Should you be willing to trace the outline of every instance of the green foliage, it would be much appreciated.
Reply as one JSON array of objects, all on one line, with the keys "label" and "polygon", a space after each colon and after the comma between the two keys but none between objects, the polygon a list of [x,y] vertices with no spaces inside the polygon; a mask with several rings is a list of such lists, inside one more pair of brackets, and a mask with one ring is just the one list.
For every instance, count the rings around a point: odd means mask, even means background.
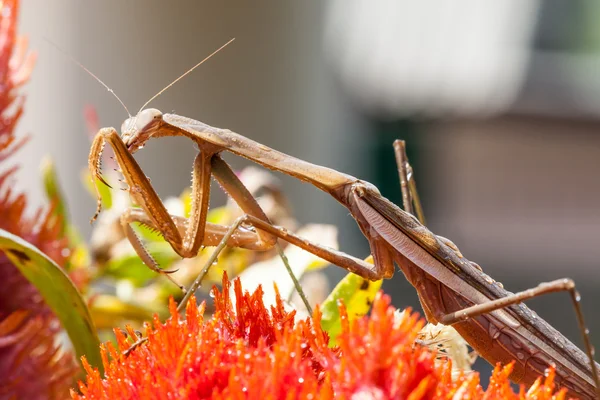
[{"label": "green foliage", "polygon": [[90,264],[90,258],[86,243],[82,238],[78,230],[72,224],[69,217],[67,204],[62,191],[60,187],[57,172],[53,161],[49,158],[45,158],[42,162],[41,167],[41,171],[45,192],[48,199],[53,205],[53,213],[61,222],[61,236],[66,236],[69,242],[69,246],[71,253],[64,267],[67,272],[77,268],[88,268]]},{"label": "green foliage", "polygon": [[330,336],[329,346],[335,346],[337,336],[342,332],[338,302],[342,301],[346,307],[350,321],[359,317],[366,315],[369,311],[376,294],[382,285],[382,280],[372,282],[352,273],[348,273],[337,285],[323,303],[321,307],[322,315],[321,326]]},{"label": "green foliage", "polygon": [[[157,278],[157,273],[148,268],[134,251],[109,260],[104,267],[103,273],[118,279],[124,279],[130,281],[134,286],[139,287],[146,285],[149,281]],[[158,264],[163,267],[171,265],[175,260],[180,258],[172,249],[170,245],[166,242],[151,242],[146,244],[146,248]]]},{"label": "green foliage", "polygon": [[99,341],[95,326],[85,301],[73,283],[61,268],[34,246],[20,238],[0,228],[0,248],[20,271],[38,290],[45,301],[61,322],[63,327],[69,336],[78,358],[85,355],[90,364],[99,368],[103,368],[100,356]]}]

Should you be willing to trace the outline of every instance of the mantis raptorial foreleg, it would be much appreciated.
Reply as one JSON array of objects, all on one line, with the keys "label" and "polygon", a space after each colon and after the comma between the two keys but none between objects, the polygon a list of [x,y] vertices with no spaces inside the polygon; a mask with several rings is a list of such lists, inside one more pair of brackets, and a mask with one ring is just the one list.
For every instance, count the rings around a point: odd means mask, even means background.
[{"label": "mantis raptorial foreleg", "polygon": [[[255,216],[258,220],[269,221],[255,200],[231,170],[213,150],[203,148],[195,159],[192,186],[192,207],[190,219],[170,215],[149,181],[115,130],[111,128],[106,128],[99,131],[93,142],[89,165],[92,175],[107,185],[100,173],[99,162],[104,145],[106,142],[112,147],[126,182],[132,199],[141,209],[133,208],[126,211],[120,219],[126,235],[136,252],[148,267],[155,271],[165,274],[173,271],[162,270],[147,251],[131,227],[131,223],[140,223],[160,232],[178,254],[186,259],[197,255],[201,246],[209,246],[218,245],[229,227],[206,223],[210,190],[210,178],[212,173],[245,213]],[[229,238],[227,244],[231,246],[257,250],[265,250],[271,248],[275,242],[274,236],[262,231],[255,232],[246,230],[238,232]],[[98,209],[92,220],[96,218],[101,206],[100,195],[96,187],[98,199]]]}]

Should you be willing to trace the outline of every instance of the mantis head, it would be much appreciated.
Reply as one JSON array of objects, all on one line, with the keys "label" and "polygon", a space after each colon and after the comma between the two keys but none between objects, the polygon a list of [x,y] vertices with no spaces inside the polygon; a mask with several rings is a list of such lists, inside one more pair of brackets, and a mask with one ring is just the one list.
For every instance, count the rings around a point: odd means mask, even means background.
[{"label": "mantis head", "polygon": [[138,150],[142,148],[145,144],[159,128],[162,121],[162,112],[153,108],[140,111],[137,115],[126,119],[121,127],[121,137],[125,145],[130,153],[134,153]]}]

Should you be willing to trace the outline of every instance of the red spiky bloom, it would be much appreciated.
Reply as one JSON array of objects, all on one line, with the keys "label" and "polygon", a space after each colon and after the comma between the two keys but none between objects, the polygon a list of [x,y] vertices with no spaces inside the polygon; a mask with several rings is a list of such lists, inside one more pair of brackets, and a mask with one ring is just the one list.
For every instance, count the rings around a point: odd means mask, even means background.
[{"label": "red spiky bloom", "polygon": [[[74,364],[72,355],[58,353],[55,337],[60,328],[59,322],[45,304],[37,291],[10,262],[4,254],[0,252],[0,342],[0,398],[38,399],[59,398],[68,395],[68,387],[73,378]],[[23,112],[23,97],[17,91],[29,78],[34,62],[33,54],[27,52],[26,38],[17,37],[16,32],[19,4],[18,0],[4,0],[0,6],[0,162],[5,164],[7,158],[24,144],[28,138],[18,139],[15,134],[15,127]],[[44,212],[40,210],[31,217],[25,217],[26,199],[25,194],[15,194],[11,186],[16,167],[12,166],[0,173],[0,227],[27,240],[48,255],[60,265],[64,262],[66,242],[59,235],[61,227],[57,218],[53,218],[50,211]]]},{"label": "red spiky bloom", "polygon": [[[234,284],[236,303],[229,296],[230,284],[225,276],[221,293],[214,288],[216,311],[211,320],[203,320],[204,304],[199,309],[191,299],[183,320],[171,301],[171,317],[163,324],[156,317],[152,326],[146,325],[147,342],[123,354],[132,345],[121,331],[116,330],[118,350],[108,342],[102,349],[105,374],[104,378],[84,360],[87,373],[86,383],[79,383],[80,393],[72,392],[73,399],[331,399],[449,399],[455,398],[516,399],[551,399],[553,391],[552,373],[528,393],[514,394],[508,380],[511,367],[497,367],[487,393],[480,387],[478,375],[474,373],[452,382],[450,365],[435,366],[435,354],[428,349],[414,346],[414,341],[423,323],[415,313],[400,320],[396,318],[389,297],[380,293],[374,301],[371,315],[349,323],[345,309],[341,305],[342,333],[338,340],[339,348],[328,348],[328,336],[320,327],[321,314],[317,308],[312,318],[295,322],[295,311],[287,312],[278,294],[276,306],[267,311],[262,302],[262,290],[260,286],[253,294],[243,293],[239,279]],[[554,399],[564,399],[564,392],[560,392]],[[128,328],[128,333],[134,337],[134,332]]]}]

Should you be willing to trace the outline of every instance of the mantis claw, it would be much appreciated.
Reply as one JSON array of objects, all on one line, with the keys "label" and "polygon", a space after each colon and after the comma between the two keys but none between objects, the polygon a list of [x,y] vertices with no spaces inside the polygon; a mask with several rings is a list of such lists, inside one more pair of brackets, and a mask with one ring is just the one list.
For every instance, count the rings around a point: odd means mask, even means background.
[{"label": "mantis claw", "polygon": [[97,179],[108,187],[112,189],[112,186],[106,182],[102,176],[98,174],[97,176],[96,174],[96,179]]},{"label": "mantis claw", "polygon": [[172,270],[165,270],[159,269],[159,273],[162,274],[163,274],[174,284],[181,290],[184,295],[188,294],[187,293],[187,291],[184,286],[175,281],[170,275],[171,274],[177,271],[178,271],[178,269]]}]

